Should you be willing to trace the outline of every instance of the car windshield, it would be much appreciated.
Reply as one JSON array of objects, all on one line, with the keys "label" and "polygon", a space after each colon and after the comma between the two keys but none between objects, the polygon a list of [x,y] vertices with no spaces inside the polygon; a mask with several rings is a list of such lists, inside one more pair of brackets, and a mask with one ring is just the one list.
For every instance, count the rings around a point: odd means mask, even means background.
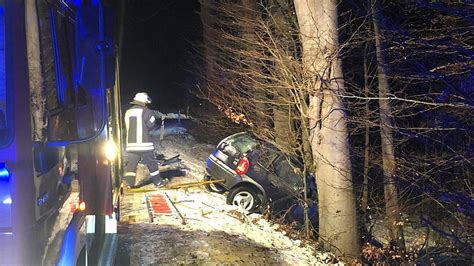
[{"label": "car windshield", "polygon": [[294,165],[296,164],[291,163],[289,159],[281,156],[275,164],[275,174],[292,187],[296,189],[300,188],[302,186],[303,182],[303,176],[300,168]]},{"label": "car windshield", "polygon": [[246,154],[253,150],[258,146],[258,142],[250,137],[250,136],[246,134],[241,134],[243,135],[237,135],[237,136],[226,141],[227,144],[233,147],[240,152],[244,154]]}]

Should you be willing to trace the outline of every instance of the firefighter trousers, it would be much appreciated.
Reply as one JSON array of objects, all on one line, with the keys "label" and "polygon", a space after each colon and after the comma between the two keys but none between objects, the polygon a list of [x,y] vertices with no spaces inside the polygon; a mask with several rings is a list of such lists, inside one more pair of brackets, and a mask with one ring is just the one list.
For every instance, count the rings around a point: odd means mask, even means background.
[{"label": "firefighter trousers", "polygon": [[150,179],[159,178],[159,166],[155,158],[154,150],[149,151],[140,152],[134,151],[127,151],[127,160],[125,164],[125,179],[128,185],[134,185],[136,177],[136,172],[137,166],[140,161],[147,166],[150,173]]}]

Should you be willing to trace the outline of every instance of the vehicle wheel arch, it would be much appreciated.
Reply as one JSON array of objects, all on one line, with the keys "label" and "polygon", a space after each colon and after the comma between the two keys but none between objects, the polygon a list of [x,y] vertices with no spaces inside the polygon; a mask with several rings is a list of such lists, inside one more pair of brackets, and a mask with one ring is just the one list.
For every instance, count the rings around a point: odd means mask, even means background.
[{"label": "vehicle wheel arch", "polygon": [[[206,184],[204,185],[207,191],[215,193],[222,194],[226,192],[228,190],[220,184],[218,183],[217,183],[213,185],[211,184]],[[205,174],[203,179],[204,181],[208,181],[213,180],[213,177],[207,174]]]},{"label": "vehicle wheel arch", "polygon": [[[260,200],[262,201],[261,203],[262,205],[267,203],[268,201],[267,195],[266,194],[262,186],[255,182],[250,182],[246,180],[245,180],[241,182],[240,182],[229,189],[229,191],[240,187],[248,187],[252,189],[260,196],[261,196]],[[228,204],[230,204],[229,201]]]}]

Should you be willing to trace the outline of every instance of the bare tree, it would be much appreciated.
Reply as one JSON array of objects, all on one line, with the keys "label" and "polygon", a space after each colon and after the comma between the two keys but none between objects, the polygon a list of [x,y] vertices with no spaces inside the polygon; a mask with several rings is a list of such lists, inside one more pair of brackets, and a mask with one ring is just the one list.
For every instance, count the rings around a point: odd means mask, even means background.
[{"label": "bare tree", "polygon": [[[264,15],[241,15],[241,8],[234,3],[225,2],[213,5],[216,22],[212,28],[216,31],[211,35],[207,35],[206,48],[214,51],[213,68],[207,68],[207,88],[201,92],[201,96],[211,101],[236,122],[244,123],[259,138],[272,143],[289,154],[297,155],[303,159],[306,171],[315,171],[317,175],[319,196],[320,224],[319,232],[322,240],[339,253],[356,258],[359,252],[356,216],[345,113],[341,96],[344,92],[344,87],[338,54],[337,33],[335,4],[327,2],[323,6],[324,12],[312,13],[322,20],[317,23],[309,13],[302,13],[296,8],[298,21],[294,15],[293,6],[278,2],[269,2],[259,7]],[[285,126],[288,130],[286,136],[278,135],[282,132],[274,129]],[[303,9],[307,8],[306,3],[301,2],[299,7]],[[311,11],[320,5],[312,2]],[[248,34],[248,29],[252,29],[253,34]],[[309,30],[312,26],[319,31]],[[306,25],[305,19],[312,25]],[[313,157],[316,162],[313,168]],[[284,145],[280,142],[285,139]]]},{"label": "bare tree", "polygon": [[[369,181],[370,159],[370,125],[366,123],[365,127],[364,138],[364,152],[363,159],[364,157],[363,176],[362,187],[360,203],[362,211],[366,211],[369,206],[368,202],[369,194],[369,190],[368,185]],[[365,44],[363,59],[364,61],[363,71],[364,75],[364,95],[367,99],[370,95],[369,74],[368,49],[368,43]],[[365,101],[364,112],[365,116],[368,118],[371,112],[369,104],[369,101]]]},{"label": "bare tree", "polygon": [[340,255],[358,257],[360,252],[357,222],[356,207],[352,181],[350,155],[347,126],[347,120],[341,95],[344,95],[344,83],[339,52],[336,2],[331,0],[319,1],[297,0],[294,1],[302,42],[303,64],[305,73],[314,85],[310,99],[310,110],[307,114],[310,120],[311,134],[311,143],[317,176],[319,207],[319,233],[321,238],[329,242]]},{"label": "bare tree", "polygon": [[[472,38],[466,37],[467,29],[472,27],[472,19],[467,15],[468,5],[460,3],[448,3],[438,4],[429,1],[386,3],[383,7],[386,23],[371,19],[360,19],[362,24],[352,24],[350,28],[365,27],[372,23],[366,34],[352,40],[346,51],[350,58],[346,62],[355,73],[349,76],[350,93],[345,96],[350,103],[352,135],[354,152],[366,162],[369,143],[371,164],[356,165],[355,175],[365,178],[366,192],[362,204],[369,200],[369,231],[376,218],[386,225],[387,235],[378,230],[372,231],[369,237],[383,238],[386,260],[404,260],[399,256],[402,251],[393,250],[394,243],[403,249],[403,227],[414,228],[425,226],[434,230],[429,233],[430,237],[437,234],[447,236],[446,232],[455,228],[457,236],[450,237],[459,250],[465,250],[466,236],[463,232],[469,231],[466,220],[473,216],[465,211],[466,200],[473,182],[465,180],[467,169],[472,167],[472,154],[462,146],[473,140],[466,133],[472,126],[472,119],[466,119],[466,112],[472,108],[469,102],[470,67],[472,60],[467,59],[472,51]],[[368,68],[365,76],[370,89],[367,93],[362,93],[364,80],[360,78],[364,69],[362,61],[370,62],[373,58],[377,59],[377,71],[372,74],[373,69]],[[381,16],[382,10],[372,10],[373,4],[373,0],[366,10]],[[363,54],[356,52],[364,50],[364,42],[375,48]],[[407,242],[407,257],[413,250],[413,243]],[[372,81],[383,86],[376,91],[370,85]],[[391,173],[392,178],[387,179],[386,173]],[[449,32],[449,37],[442,33]],[[423,223],[419,222],[421,215]]]},{"label": "bare tree", "polygon": [[[393,23],[382,27],[391,34],[380,34],[381,28],[374,32],[374,22],[368,14],[371,5],[355,20],[348,19],[341,13],[342,27],[337,28],[336,7],[334,1],[296,1],[292,3],[277,0],[260,2],[251,9],[241,1],[216,1],[211,8],[213,16],[212,34],[205,34],[206,48],[213,51],[212,68],[208,68],[207,85],[201,92],[201,96],[219,107],[224,114],[259,138],[272,143],[286,152],[303,159],[307,171],[315,171],[318,180],[320,220],[319,235],[322,243],[327,243],[339,254],[357,256],[359,252],[354,193],[353,177],[364,177],[363,203],[372,207],[372,218],[381,218],[395,234],[387,237],[377,232],[375,236],[400,241],[401,225],[412,219],[418,206],[442,205],[463,228],[468,228],[463,217],[447,207],[455,203],[449,191],[455,188],[463,192],[454,195],[464,196],[473,187],[467,177],[472,171],[471,157],[452,136],[459,137],[464,141],[472,141],[465,128],[440,127],[439,115],[445,120],[454,118],[468,125],[473,125],[466,111],[470,109],[468,99],[456,94],[445,80],[454,77],[457,84],[470,84],[466,81],[468,61],[464,55],[470,48],[463,40],[463,28],[456,29],[458,34],[453,36],[454,45],[439,45],[438,28],[428,31],[414,23],[400,24],[420,35],[416,37],[402,29],[393,30]],[[433,182],[445,176],[449,179],[455,175],[464,177],[458,181]],[[350,65],[342,77],[341,58]],[[435,60],[415,61],[425,56],[427,51]],[[291,134],[279,135],[281,126],[286,126]],[[441,19],[463,25],[456,19],[450,17]],[[369,25],[369,29],[363,35],[356,31]],[[338,43],[339,30],[344,30],[342,43]],[[441,201],[439,197],[450,198],[448,203]],[[381,192],[386,183],[387,197]],[[400,190],[394,185],[396,175]],[[376,68],[371,65],[371,61],[377,61]],[[349,145],[349,133],[354,141]],[[344,100],[348,102],[350,108],[346,109]],[[373,84],[378,84],[382,87],[378,89]],[[460,60],[455,64],[449,61]],[[451,96],[444,91],[453,92]],[[351,153],[355,159],[351,162]]]},{"label": "bare tree", "polygon": [[[217,14],[213,33],[204,35],[207,50],[214,50],[216,55],[212,60],[213,69],[207,67],[207,88],[201,91],[201,97],[206,98],[218,107],[234,122],[243,124],[259,138],[273,144],[288,154],[303,158],[305,167],[304,176],[312,170],[311,149],[309,143],[309,127],[307,119],[300,114],[307,111],[307,95],[306,88],[300,86],[301,63],[297,57],[299,41],[296,31],[296,20],[294,19],[292,6],[288,4],[269,1],[266,5],[244,2],[238,3],[230,3],[224,2],[212,7],[213,13]],[[310,235],[312,230],[307,218],[306,227],[306,236]],[[307,194],[301,200],[307,204]]]},{"label": "bare tree", "polygon": [[405,247],[402,222],[401,217],[401,209],[399,203],[396,175],[396,167],[394,143],[393,134],[392,130],[394,127],[391,116],[392,111],[391,104],[388,99],[390,92],[390,87],[386,71],[386,61],[384,55],[385,48],[382,35],[381,28],[383,24],[383,16],[380,9],[380,3],[374,0],[372,7],[375,42],[378,74],[379,108],[380,118],[380,131],[382,146],[383,172],[384,178],[385,211],[386,213],[390,240],[395,242],[400,249],[404,251]]}]

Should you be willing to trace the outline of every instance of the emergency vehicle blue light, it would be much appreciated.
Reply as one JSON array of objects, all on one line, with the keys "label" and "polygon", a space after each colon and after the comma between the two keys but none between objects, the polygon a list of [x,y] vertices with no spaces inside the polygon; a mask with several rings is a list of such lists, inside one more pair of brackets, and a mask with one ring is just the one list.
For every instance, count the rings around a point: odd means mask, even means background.
[{"label": "emergency vehicle blue light", "polygon": [[10,176],[10,175],[9,171],[6,169],[5,164],[4,162],[0,162],[0,180],[8,180]]},{"label": "emergency vehicle blue light", "polygon": [[10,197],[5,199],[4,199],[2,203],[5,205],[9,205],[12,204],[12,201]]}]

